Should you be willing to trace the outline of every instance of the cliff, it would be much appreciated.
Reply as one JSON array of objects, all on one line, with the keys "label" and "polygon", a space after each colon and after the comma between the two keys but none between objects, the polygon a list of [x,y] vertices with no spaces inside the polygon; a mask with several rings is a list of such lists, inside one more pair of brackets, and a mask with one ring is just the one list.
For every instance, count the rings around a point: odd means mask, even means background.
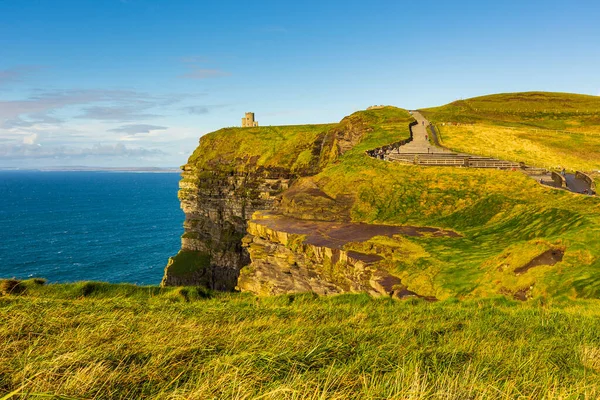
[{"label": "cliff", "polygon": [[[179,197],[186,216],[181,251],[169,260],[162,285],[197,285],[218,290],[241,290],[263,295],[308,291],[323,294],[363,292],[400,298],[417,296],[432,299],[482,297],[504,295],[522,300],[538,296],[599,297],[600,293],[600,200],[549,189],[519,172],[443,167],[426,167],[387,162],[369,157],[365,152],[408,138],[412,118],[407,111],[391,107],[354,113],[337,124],[227,129],[205,135],[183,169]],[[557,253],[562,255],[551,259],[544,255]]]},{"label": "cliff", "polygon": [[202,137],[199,146],[184,167],[178,195],[185,215],[184,230],[181,249],[178,254],[170,259],[162,282],[162,286],[187,285],[198,285],[218,290],[232,290],[236,285],[240,268],[249,263],[249,255],[242,246],[241,240],[246,233],[246,222],[255,211],[272,209],[279,195],[288,188],[290,180],[303,175],[310,174],[317,169],[324,146],[325,134],[328,126],[297,126],[292,130],[277,128],[224,129]]},{"label": "cliff", "polygon": [[162,282],[162,286],[198,285],[218,290],[233,290],[236,286],[240,269],[250,263],[249,252],[242,245],[242,239],[246,234],[247,222],[256,210],[274,210],[280,204],[281,196],[291,184],[300,178],[314,175],[359,141],[370,129],[363,115],[354,115],[346,118],[338,124],[244,128],[228,128],[203,136],[198,147],[184,166],[178,194],[185,217],[181,249],[177,255],[169,259]]}]

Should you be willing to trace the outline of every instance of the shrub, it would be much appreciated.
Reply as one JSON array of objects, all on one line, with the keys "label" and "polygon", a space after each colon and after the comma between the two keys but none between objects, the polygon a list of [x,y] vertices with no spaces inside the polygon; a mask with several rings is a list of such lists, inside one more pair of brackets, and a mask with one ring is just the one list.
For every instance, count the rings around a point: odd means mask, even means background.
[{"label": "shrub", "polygon": [[17,295],[23,293],[25,290],[25,286],[19,280],[13,279],[8,279],[0,281],[0,294],[5,295]]}]

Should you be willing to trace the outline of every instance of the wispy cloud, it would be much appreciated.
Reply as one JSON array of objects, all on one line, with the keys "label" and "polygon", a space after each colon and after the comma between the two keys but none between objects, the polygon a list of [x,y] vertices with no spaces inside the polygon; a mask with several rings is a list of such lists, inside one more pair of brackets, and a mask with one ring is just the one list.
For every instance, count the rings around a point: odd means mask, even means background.
[{"label": "wispy cloud", "polygon": [[20,81],[25,77],[30,74],[37,70],[43,68],[39,66],[19,66],[11,68],[8,69],[0,70],[0,85]]},{"label": "wispy cloud", "polygon": [[27,115],[25,118],[20,117],[5,120],[0,124],[0,128],[8,129],[17,128],[26,128],[31,127],[37,125],[52,124],[56,125],[64,122],[63,120],[55,117],[46,113],[35,113]]},{"label": "wispy cloud", "polygon": [[210,110],[208,106],[191,106],[187,107],[184,107],[184,110],[191,114],[199,115],[203,115],[207,114],[211,111]]},{"label": "wispy cloud", "polygon": [[135,106],[128,105],[126,106],[96,106],[84,108],[81,114],[75,117],[81,119],[89,119],[119,122],[125,122],[149,119],[159,116],[158,114],[144,113],[147,109],[152,107],[153,105],[140,104]]},{"label": "wispy cloud", "polygon": [[125,90],[56,90],[54,91],[37,91],[24,100],[16,100],[0,101],[0,127],[29,126],[40,123],[61,123],[60,119],[52,115],[54,112],[71,107],[78,108],[81,113],[74,118],[92,119],[105,121],[128,122],[156,117],[158,113],[149,111],[154,108],[169,106],[187,98],[198,96],[198,94],[185,94],[154,96],[147,93]]},{"label": "wispy cloud", "polygon": [[190,114],[199,115],[205,115],[211,112],[212,110],[224,107],[226,107],[226,105],[199,105],[195,106],[190,106],[184,107],[181,109]]},{"label": "wispy cloud", "polygon": [[83,158],[91,156],[98,157],[118,157],[122,158],[127,157],[156,156],[167,154],[162,151],[157,149],[135,148],[127,148],[124,144],[120,143],[113,145],[105,145],[97,144],[91,147],[83,148],[64,146],[47,147],[32,143],[25,143],[21,145],[0,145],[0,159],[21,159],[25,158],[30,159],[57,158]]},{"label": "wispy cloud", "polygon": [[[173,157],[183,144],[194,143],[197,139],[197,131],[183,127],[169,128],[171,124],[164,121],[176,114],[190,113],[182,108],[207,94],[205,93],[185,93],[155,94],[134,90],[112,89],[55,89],[51,90],[33,89],[29,94],[12,99],[4,95],[0,103],[0,165],[39,165],[58,162],[62,160],[86,158],[86,162],[117,163],[130,163],[137,159],[153,159],[152,163],[164,163],[167,157]],[[25,71],[1,70],[0,83],[24,78]],[[161,117],[151,123],[145,123],[148,119]],[[128,147],[135,142],[136,146]]]},{"label": "wispy cloud", "polygon": [[205,79],[230,76],[232,74],[223,70],[215,69],[209,69],[197,68],[181,76],[182,78],[191,79]]},{"label": "wispy cloud", "polygon": [[41,114],[45,114],[68,106],[81,105],[103,102],[134,102],[141,101],[146,98],[143,94],[132,91],[114,90],[58,90],[54,91],[38,91],[25,100],[4,101],[0,101],[0,119],[9,119],[18,118],[24,115]]},{"label": "wispy cloud", "polygon": [[111,129],[110,132],[124,133],[129,135],[146,134],[151,132],[149,131],[165,130],[169,128],[167,127],[154,125],[142,124],[128,124],[130,125],[125,125],[118,128]]}]

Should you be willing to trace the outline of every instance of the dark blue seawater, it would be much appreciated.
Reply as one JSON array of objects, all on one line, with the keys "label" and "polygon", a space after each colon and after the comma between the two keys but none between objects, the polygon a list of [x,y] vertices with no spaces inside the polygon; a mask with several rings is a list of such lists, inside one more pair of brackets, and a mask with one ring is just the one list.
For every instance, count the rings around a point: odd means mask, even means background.
[{"label": "dark blue seawater", "polygon": [[43,277],[52,282],[66,282],[84,280],[146,284],[159,284],[168,258],[178,252],[184,216],[180,209],[177,194],[179,174],[173,173],[46,172],[0,171],[0,278],[14,277],[18,278]]}]

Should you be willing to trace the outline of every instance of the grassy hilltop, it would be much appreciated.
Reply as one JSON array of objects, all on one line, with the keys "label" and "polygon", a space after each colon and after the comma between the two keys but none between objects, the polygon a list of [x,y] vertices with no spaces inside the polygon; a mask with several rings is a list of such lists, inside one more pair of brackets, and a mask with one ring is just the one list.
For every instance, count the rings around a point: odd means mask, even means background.
[{"label": "grassy hilltop", "polygon": [[[367,243],[347,245],[348,249],[383,255],[385,259],[382,265],[418,293],[439,298],[493,296],[501,293],[511,296],[526,293],[528,297],[546,296],[600,297],[600,203],[598,199],[547,188],[518,172],[440,167],[423,167],[384,162],[370,158],[364,151],[408,138],[411,117],[408,111],[393,107],[354,113],[335,125],[267,127],[249,129],[229,128],[207,135],[188,163],[200,169],[215,167],[241,171],[261,167],[288,169],[302,166],[302,175],[282,196],[280,210],[291,216],[316,219],[331,218],[369,223],[434,226],[456,230],[462,238],[420,237],[375,238]],[[477,121],[476,128],[485,128],[494,115],[495,124],[526,126],[525,120],[542,128],[548,115],[579,121],[579,128],[594,127],[596,97],[569,95],[559,102],[563,95],[527,94],[501,95],[464,102],[478,106],[463,112],[462,103],[428,111],[428,116],[435,120]],[[523,273],[517,272],[543,253],[554,250],[564,252],[563,261],[553,266],[537,266]],[[335,131],[352,131],[354,140],[341,156],[334,151]],[[324,156],[311,150],[319,138],[328,137],[320,147],[331,146]],[[521,152],[519,141],[503,140],[504,151]],[[560,147],[552,147],[562,165],[576,169],[582,166],[559,156]],[[594,136],[584,136],[586,148],[594,149]],[[483,140],[482,149],[470,149],[475,154],[490,151]],[[443,127],[444,144],[448,144],[449,129]],[[577,162],[584,163],[585,152],[574,153],[580,155]],[[538,140],[535,135],[526,140]]]},{"label": "grassy hilltop", "polygon": [[[292,215],[315,216],[314,206],[340,209],[339,218],[348,218],[357,222],[435,226],[452,229],[460,233],[463,238],[376,238],[365,244],[349,245],[352,249],[384,255],[386,266],[418,293],[443,299],[451,296],[472,297],[489,296],[501,293],[512,295],[524,290],[529,291],[531,296],[549,296],[600,297],[600,200],[544,187],[519,172],[441,167],[423,167],[384,162],[370,158],[363,151],[408,137],[409,114],[405,110],[389,108],[381,112],[377,110],[356,113],[351,117],[371,120],[371,130],[362,141],[316,175],[302,178],[293,189],[283,194],[283,210]],[[564,260],[555,266],[536,267],[522,274],[514,272],[542,253],[553,249],[565,251]]]},{"label": "grassy hilltop", "polygon": [[[244,172],[252,168],[290,169],[302,172],[301,176],[282,196],[281,211],[291,216],[316,219],[331,218],[370,223],[447,227],[461,234],[462,238],[375,238],[367,243],[347,245],[348,249],[384,255],[384,265],[417,293],[442,299],[456,296],[466,298],[504,294],[511,296],[526,292],[528,297],[547,296],[600,297],[600,203],[598,199],[547,188],[518,172],[440,167],[423,167],[384,162],[367,156],[365,151],[407,138],[412,117],[406,110],[393,107],[354,113],[337,124],[321,125],[223,129],[203,137],[200,146],[190,158],[188,164],[200,170],[213,168]],[[577,118],[582,128],[595,126],[595,96],[565,95],[568,107],[549,94],[517,94],[492,96],[463,102],[478,106],[465,111],[461,103],[426,111],[427,115],[435,121],[451,120],[476,123],[475,128],[506,125],[526,126],[525,117],[543,127],[547,115]],[[553,266],[539,266],[522,273],[515,272],[545,252],[550,250],[564,251],[563,261]],[[355,131],[355,140],[343,155],[335,153],[335,132],[341,130]],[[502,139],[503,147],[493,146],[493,151],[522,152],[519,141]],[[550,148],[565,167],[580,168],[579,164],[560,157],[561,147]],[[328,137],[320,147],[330,146],[324,156],[312,150],[318,138]],[[480,154],[490,151],[487,142],[481,139],[481,148],[458,149]],[[595,135],[583,135],[586,149],[595,149]],[[444,125],[442,132],[444,143],[448,145],[451,129]],[[539,139],[516,130],[510,130],[533,142]],[[585,152],[575,152],[580,163],[584,163]],[[512,105],[513,98],[528,99]],[[550,100],[535,106],[541,97]],[[539,109],[546,110],[546,114],[537,114]],[[203,180],[202,172],[194,179]],[[581,105],[572,112],[573,104]]]},{"label": "grassy hilltop", "polygon": [[562,399],[570,398],[593,399],[600,397],[600,310],[597,300],[522,303],[501,298],[433,303],[370,298],[366,295],[346,295],[320,298],[307,294],[260,298],[245,294],[210,293],[194,288],[166,288],[90,283],[44,285],[30,281],[21,283],[20,293],[0,298],[0,398],[104,399],[108,398],[205,399],[483,399],[529,398]]},{"label": "grassy hilltop", "polygon": [[444,145],[455,150],[472,154],[489,155],[513,161],[523,161],[531,165],[549,168],[564,167],[572,170],[595,171],[600,170],[600,96],[542,92],[528,92],[491,95],[456,101],[447,105],[423,110],[423,114],[440,128]]},{"label": "grassy hilltop", "polygon": [[233,170],[242,171],[248,167],[287,168],[294,172],[310,167],[313,160],[313,147],[316,140],[335,125],[333,124],[314,125],[275,126],[244,128],[225,128],[203,136],[200,145],[189,158],[188,164],[200,169],[218,169],[229,168]]}]

